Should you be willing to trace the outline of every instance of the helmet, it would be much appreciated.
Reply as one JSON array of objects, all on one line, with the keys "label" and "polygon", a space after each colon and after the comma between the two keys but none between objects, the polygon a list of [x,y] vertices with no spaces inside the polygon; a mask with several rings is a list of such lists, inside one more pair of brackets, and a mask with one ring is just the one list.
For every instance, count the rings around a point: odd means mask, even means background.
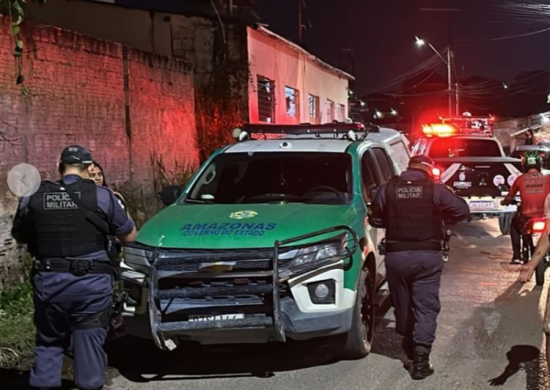
[{"label": "helmet", "polygon": [[538,152],[536,151],[528,151],[523,155],[522,159],[522,163],[524,171],[525,172],[526,172],[531,169],[536,169],[539,171],[543,170],[542,169],[542,165],[543,163],[542,158]]}]

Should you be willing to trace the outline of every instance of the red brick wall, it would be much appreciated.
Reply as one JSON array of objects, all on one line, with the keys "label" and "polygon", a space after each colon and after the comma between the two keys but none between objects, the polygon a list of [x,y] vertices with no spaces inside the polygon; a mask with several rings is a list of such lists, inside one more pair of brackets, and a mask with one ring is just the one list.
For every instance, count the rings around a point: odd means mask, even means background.
[{"label": "red brick wall", "polygon": [[131,149],[135,180],[145,183],[150,183],[152,177],[150,156],[153,151],[162,158],[168,169],[176,164],[194,163],[198,162],[198,151],[196,147],[196,142],[193,81],[191,77],[181,77],[183,71],[181,63],[158,59],[152,62],[149,56],[132,50],[129,54],[129,97],[131,113],[131,124],[132,134]]},{"label": "red brick wall", "polygon": [[[0,142],[0,244],[4,244],[0,249],[0,289],[7,279],[3,278],[9,267],[13,267],[16,256],[10,238],[9,230],[15,207],[15,200],[6,193],[6,175],[14,165],[24,162],[35,165],[45,178],[57,178],[56,162],[62,149],[73,142],[91,148],[95,159],[103,165],[108,182],[121,184],[132,179],[133,185],[143,186],[145,192],[150,192],[153,173],[150,162],[151,153],[161,154],[166,165],[191,163],[196,164],[198,160],[194,114],[194,92],[192,74],[180,64],[130,49],[126,69],[124,65],[122,45],[116,43],[103,41],[55,28],[26,24],[22,26],[26,51],[23,60],[23,70],[29,95],[24,97],[19,86],[15,85],[15,66],[9,36],[9,21],[0,15],[0,129],[12,143]],[[129,104],[130,121],[129,136],[125,124],[125,103]],[[124,80],[125,68],[128,72],[129,92],[125,95]]]}]

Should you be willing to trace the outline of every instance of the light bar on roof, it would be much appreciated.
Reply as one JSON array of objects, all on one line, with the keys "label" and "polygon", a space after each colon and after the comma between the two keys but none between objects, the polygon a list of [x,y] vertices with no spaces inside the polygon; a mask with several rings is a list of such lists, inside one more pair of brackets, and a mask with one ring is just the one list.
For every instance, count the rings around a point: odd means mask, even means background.
[{"label": "light bar on roof", "polygon": [[439,123],[435,123],[433,124],[427,124],[423,125],[423,133],[427,136],[433,136],[442,137],[454,135],[458,133],[458,129],[454,126],[449,124]]},{"label": "light bar on roof", "polygon": [[247,124],[242,126],[242,130],[249,134],[289,134],[296,135],[319,134],[347,134],[351,131],[359,133],[369,132],[367,131],[375,132],[379,129],[375,126],[370,126],[366,127],[361,123],[332,123],[328,124],[309,124],[289,125],[267,124]]}]

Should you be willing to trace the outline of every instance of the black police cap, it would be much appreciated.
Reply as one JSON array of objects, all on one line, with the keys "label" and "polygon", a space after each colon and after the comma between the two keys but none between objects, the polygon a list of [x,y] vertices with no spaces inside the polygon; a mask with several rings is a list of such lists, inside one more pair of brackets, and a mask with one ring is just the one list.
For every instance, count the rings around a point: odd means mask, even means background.
[{"label": "black police cap", "polygon": [[90,151],[83,147],[79,145],[73,145],[66,147],[63,151],[61,155],[60,162],[66,164],[83,164],[88,165],[93,163],[93,159]]}]

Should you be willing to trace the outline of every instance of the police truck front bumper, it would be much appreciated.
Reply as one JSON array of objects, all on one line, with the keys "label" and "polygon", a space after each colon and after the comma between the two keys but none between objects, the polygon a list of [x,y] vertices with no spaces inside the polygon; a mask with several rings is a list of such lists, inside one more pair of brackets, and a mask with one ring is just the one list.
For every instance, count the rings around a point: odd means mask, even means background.
[{"label": "police truck front bumper", "polygon": [[[289,338],[299,340],[348,332],[351,326],[354,297],[354,292],[343,288],[345,268],[350,267],[353,255],[357,249],[357,237],[354,231],[346,227],[337,227],[275,243],[273,249],[212,251],[170,251],[134,246],[127,247],[122,276],[125,286],[129,290],[130,302],[125,305],[125,329],[130,334],[153,339],[158,347],[165,350],[173,349],[180,340],[194,340],[206,344],[285,341]],[[344,230],[351,235],[354,241],[353,247],[312,266],[294,270],[290,268],[290,261],[283,259],[289,244],[339,230]]]}]

